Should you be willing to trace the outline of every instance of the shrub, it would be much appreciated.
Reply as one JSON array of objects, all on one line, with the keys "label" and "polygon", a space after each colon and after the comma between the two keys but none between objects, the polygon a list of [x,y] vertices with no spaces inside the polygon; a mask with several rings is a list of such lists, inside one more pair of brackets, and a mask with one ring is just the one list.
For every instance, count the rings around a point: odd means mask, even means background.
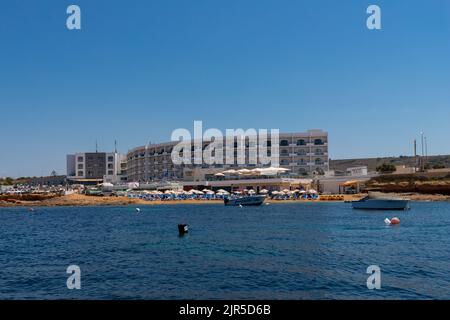
[{"label": "shrub", "polygon": [[386,163],[384,163],[376,168],[376,171],[382,173],[391,173],[396,171],[396,169],[395,165]]}]

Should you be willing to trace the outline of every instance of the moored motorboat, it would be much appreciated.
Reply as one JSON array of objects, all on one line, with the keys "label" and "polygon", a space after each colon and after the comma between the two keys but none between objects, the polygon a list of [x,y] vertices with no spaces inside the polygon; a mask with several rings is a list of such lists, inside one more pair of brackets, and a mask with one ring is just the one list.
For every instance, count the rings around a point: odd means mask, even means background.
[{"label": "moored motorboat", "polygon": [[264,203],[266,196],[262,195],[250,195],[246,196],[236,196],[226,197],[224,198],[224,202],[225,206],[258,206]]},{"label": "moored motorboat", "polygon": [[369,195],[357,201],[352,201],[352,206],[354,209],[377,210],[406,210],[410,209],[410,201],[411,200],[384,196],[386,195],[377,196]]}]

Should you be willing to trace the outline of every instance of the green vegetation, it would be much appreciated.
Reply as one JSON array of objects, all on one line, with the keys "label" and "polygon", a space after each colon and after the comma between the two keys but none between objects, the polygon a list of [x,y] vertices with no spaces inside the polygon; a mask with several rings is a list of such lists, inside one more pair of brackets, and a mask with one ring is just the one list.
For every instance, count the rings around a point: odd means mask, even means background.
[{"label": "green vegetation", "polygon": [[0,185],[13,185],[26,183],[30,178],[28,177],[22,177],[16,178],[6,177],[4,178],[0,178]]},{"label": "green vegetation", "polygon": [[384,173],[392,173],[396,171],[396,169],[395,165],[386,163],[381,164],[383,165],[377,167],[376,170],[377,172]]},{"label": "green vegetation", "polygon": [[0,178],[0,185],[13,185],[14,180],[10,177],[5,177],[7,178]]}]

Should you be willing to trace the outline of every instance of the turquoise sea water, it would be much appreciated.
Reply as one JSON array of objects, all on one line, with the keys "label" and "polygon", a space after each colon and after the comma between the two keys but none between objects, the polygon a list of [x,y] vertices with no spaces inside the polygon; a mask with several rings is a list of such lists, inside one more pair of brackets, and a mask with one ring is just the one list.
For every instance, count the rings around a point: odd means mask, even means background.
[{"label": "turquoise sea water", "polygon": [[[369,212],[352,210],[350,204],[336,203],[273,204],[256,208],[225,207],[221,205],[181,205],[141,206],[141,212],[137,213],[134,207],[68,207],[36,208],[33,213],[24,208],[0,208],[0,299],[385,299],[450,299],[450,203],[429,202],[425,203],[412,203],[412,210],[404,212]],[[381,290],[369,290],[366,285],[368,265],[378,265],[381,269]],[[81,268],[81,290],[68,290],[66,268],[74,264]],[[189,233],[183,237],[178,236],[177,223],[189,223]],[[382,220],[396,216],[402,220],[399,226],[387,227]]]}]

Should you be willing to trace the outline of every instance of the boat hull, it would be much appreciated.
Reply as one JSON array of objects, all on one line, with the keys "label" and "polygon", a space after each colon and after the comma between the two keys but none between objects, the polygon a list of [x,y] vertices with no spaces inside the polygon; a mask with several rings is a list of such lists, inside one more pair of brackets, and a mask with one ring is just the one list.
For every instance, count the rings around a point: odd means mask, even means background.
[{"label": "boat hull", "polygon": [[251,196],[232,198],[225,198],[224,201],[225,206],[258,206],[263,204],[265,200],[265,196],[262,196],[258,195],[256,196]]},{"label": "boat hull", "polygon": [[351,206],[355,209],[370,210],[407,210],[411,207],[409,205],[409,200],[405,200],[373,199],[368,199],[370,200],[353,201]]}]

